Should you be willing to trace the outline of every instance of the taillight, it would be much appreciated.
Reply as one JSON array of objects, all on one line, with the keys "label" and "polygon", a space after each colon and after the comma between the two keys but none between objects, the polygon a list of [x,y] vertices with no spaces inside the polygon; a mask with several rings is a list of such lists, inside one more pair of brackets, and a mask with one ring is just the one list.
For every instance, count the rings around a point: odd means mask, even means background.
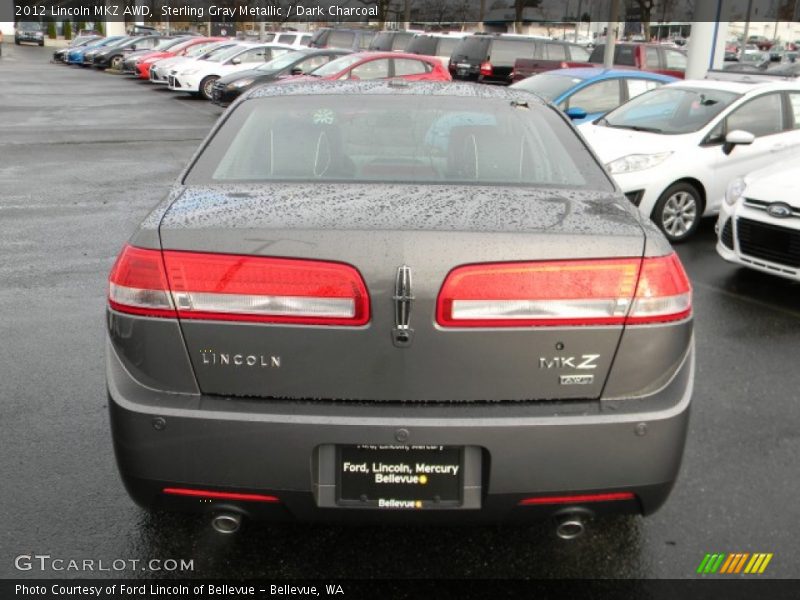
[{"label": "taillight", "polygon": [[576,260],[478,264],[459,267],[450,272],[441,289],[437,303],[437,323],[445,327],[495,327],[562,326],[639,324],[683,319],[691,314],[691,290],[688,279],[675,254],[666,257]]},{"label": "taillight", "polygon": [[493,72],[493,67],[491,61],[483,61],[480,66],[480,74],[484,76],[491,76]]},{"label": "taillight", "polygon": [[[360,326],[369,321],[369,297],[362,278],[356,269],[346,264],[319,261],[238,255],[146,250],[126,246],[111,273],[109,301],[113,309],[153,316],[176,316],[187,319],[248,321],[321,325],[339,325]],[[148,275],[145,290],[152,294],[158,291],[171,310],[127,301],[132,294],[135,301],[139,297],[126,291],[129,281],[120,278],[118,265],[131,263],[130,257],[139,258],[126,272],[135,272],[139,265],[146,268]],[[155,277],[157,263],[161,265],[159,278]],[[163,287],[155,288],[156,281]]]},{"label": "taillight", "polygon": [[149,250],[126,245],[118,257],[109,275],[109,306],[117,311],[148,316],[175,318],[177,316],[169,289],[161,253],[156,250]]}]

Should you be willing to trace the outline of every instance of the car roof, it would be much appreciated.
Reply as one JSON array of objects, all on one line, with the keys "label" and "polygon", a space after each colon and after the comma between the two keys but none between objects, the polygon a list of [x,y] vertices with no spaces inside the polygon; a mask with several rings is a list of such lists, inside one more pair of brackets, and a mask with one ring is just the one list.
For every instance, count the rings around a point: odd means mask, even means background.
[{"label": "car roof", "polygon": [[557,69],[546,73],[554,75],[560,75],[587,80],[592,79],[621,78],[637,78],[650,79],[669,82],[677,81],[677,78],[663,74],[633,69],[605,69],[601,67],[580,67],[578,68]]},{"label": "car roof", "polygon": [[[362,94],[367,95],[394,95],[472,97],[487,99],[498,99],[528,105],[534,104],[543,106],[547,103],[537,96],[525,91],[517,90],[503,86],[491,86],[459,81],[443,82],[426,81],[412,82],[395,79],[379,79],[360,81],[305,81],[294,83],[288,82],[282,85],[260,86],[246,93],[243,98],[251,99],[278,96],[317,96]],[[391,56],[399,53],[384,53]],[[409,56],[418,58],[418,54]]]},{"label": "car roof", "polygon": [[669,84],[672,87],[679,87],[699,89],[709,89],[713,90],[726,91],[743,95],[751,93],[774,90],[795,90],[800,91],[800,83],[793,81],[788,81],[781,79],[777,81],[769,81],[757,80],[747,81],[727,80],[699,79],[697,80],[684,80]]}]

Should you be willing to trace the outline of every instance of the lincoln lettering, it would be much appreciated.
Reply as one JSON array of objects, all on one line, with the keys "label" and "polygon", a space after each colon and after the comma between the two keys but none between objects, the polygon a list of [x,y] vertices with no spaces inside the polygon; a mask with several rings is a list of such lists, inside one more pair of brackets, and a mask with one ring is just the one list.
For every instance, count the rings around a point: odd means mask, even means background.
[{"label": "lincoln lettering", "polygon": [[202,364],[210,366],[222,366],[272,368],[281,368],[281,356],[259,354],[223,353],[219,353],[211,351],[201,351]]}]

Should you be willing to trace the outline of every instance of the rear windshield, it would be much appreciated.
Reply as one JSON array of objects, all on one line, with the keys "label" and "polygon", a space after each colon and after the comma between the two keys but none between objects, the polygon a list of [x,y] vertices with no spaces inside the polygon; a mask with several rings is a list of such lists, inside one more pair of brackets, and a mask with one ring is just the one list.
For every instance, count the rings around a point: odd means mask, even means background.
[{"label": "rear windshield", "polygon": [[338,95],[282,96],[249,100],[238,106],[203,151],[185,180],[189,185],[222,182],[315,181],[441,183],[586,187],[605,190],[613,189],[608,178],[569,126],[551,109],[539,106],[516,106],[507,99],[491,99],[468,97],[342,94]]},{"label": "rear windshield", "polygon": [[550,101],[554,100],[565,92],[584,81],[580,78],[550,73],[542,73],[522,80],[512,86],[516,89],[521,89],[538,94]]},{"label": "rear windshield", "polygon": [[488,54],[489,40],[488,38],[477,36],[464,38],[456,47],[453,52],[453,56],[462,59],[480,62],[486,60]]},{"label": "rear windshield", "polygon": [[424,55],[436,55],[437,40],[431,36],[417,36],[410,43],[406,50],[409,53]]}]

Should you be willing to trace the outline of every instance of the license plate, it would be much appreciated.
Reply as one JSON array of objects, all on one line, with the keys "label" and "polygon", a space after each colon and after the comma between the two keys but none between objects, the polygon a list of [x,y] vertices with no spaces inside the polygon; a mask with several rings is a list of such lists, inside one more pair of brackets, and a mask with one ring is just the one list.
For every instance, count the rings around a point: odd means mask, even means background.
[{"label": "license plate", "polygon": [[464,486],[463,482],[464,456],[463,449],[459,447],[429,446],[391,446],[360,445],[356,446],[338,446],[337,451],[337,504],[341,506],[351,506],[391,509],[455,508],[462,505]]}]

